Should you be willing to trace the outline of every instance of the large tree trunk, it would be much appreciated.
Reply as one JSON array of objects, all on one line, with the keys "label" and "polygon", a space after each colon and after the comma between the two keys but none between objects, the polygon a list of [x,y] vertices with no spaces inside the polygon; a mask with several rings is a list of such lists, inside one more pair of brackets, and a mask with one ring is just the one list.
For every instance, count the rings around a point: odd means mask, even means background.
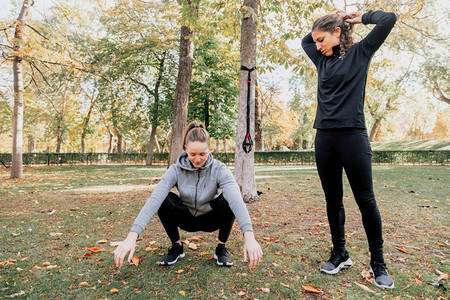
[{"label": "large tree trunk", "polygon": [[372,142],[374,141],[374,137],[375,138],[378,131],[381,126],[381,121],[380,119],[376,119],[371,128],[369,136],[369,141]]},{"label": "large tree trunk", "polygon": [[16,178],[23,178],[23,162],[22,158],[23,150],[23,93],[24,91],[23,82],[21,48],[21,44],[24,36],[23,29],[25,24],[25,20],[28,14],[30,6],[34,5],[34,1],[30,0],[24,0],[16,25],[14,39],[15,39],[13,56],[14,56],[13,66],[14,88],[14,110],[13,133],[12,158],[11,179]]},{"label": "large tree trunk", "polygon": [[[247,128],[246,116],[247,114],[247,85],[248,71],[240,71],[240,85],[238,111],[238,120],[236,136],[235,163],[235,177],[241,191],[242,196],[245,202],[252,202],[258,200],[254,170],[254,147],[250,153],[245,153],[243,149],[242,144],[246,136]],[[250,69],[256,66],[256,21],[252,18],[258,15],[258,0],[244,0],[244,17],[241,26],[241,65]],[[255,71],[251,72],[250,101],[250,135],[254,137],[255,107]]]},{"label": "large tree trunk", "polygon": [[[175,93],[172,127],[172,134],[170,142],[170,148],[168,165],[175,163],[178,156],[182,151],[183,146],[182,143],[184,132],[186,127],[189,92],[192,74],[193,54],[194,47],[193,40],[194,31],[189,27],[184,25],[181,27],[180,44],[180,49],[178,75]],[[198,1],[190,0],[186,0],[190,10],[189,12],[190,16],[196,15],[198,10]]]}]

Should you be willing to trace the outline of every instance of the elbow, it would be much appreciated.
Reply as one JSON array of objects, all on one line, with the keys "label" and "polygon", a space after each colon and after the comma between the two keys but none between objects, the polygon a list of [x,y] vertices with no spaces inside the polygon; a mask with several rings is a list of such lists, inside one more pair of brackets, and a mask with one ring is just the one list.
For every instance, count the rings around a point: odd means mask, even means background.
[{"label": "elbow", "polygon": [[392,12],[388,12],[387,14],[386,12],[386,23],[391,25],[392,27],[394,26],[396,22],[398,17],[397,16],[396,14]]}]

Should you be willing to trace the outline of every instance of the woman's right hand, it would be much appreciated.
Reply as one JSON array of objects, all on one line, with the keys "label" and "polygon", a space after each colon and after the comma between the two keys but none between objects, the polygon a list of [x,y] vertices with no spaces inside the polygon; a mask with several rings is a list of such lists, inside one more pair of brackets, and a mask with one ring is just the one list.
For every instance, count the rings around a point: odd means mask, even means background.
[{"label": "woman's right hand", "polygon": [[130,263],[136,248],[136,242],[138,235],[136,232],[130,232],[127,237],[123,242],[119,244],[114,252],[114,259],[116,267],[120,268],[123,264],[125,256],[129,253],[127,262],[128,261]]}]

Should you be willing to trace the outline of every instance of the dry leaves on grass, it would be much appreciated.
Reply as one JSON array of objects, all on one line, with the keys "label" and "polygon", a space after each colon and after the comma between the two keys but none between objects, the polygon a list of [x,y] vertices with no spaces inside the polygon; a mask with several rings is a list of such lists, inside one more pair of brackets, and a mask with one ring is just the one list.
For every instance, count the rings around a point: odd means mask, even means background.
[{"label": "dry leaves on grass", "polygon": [[85,282],[81,282],[80,284],[79,282],[79,287],[88,287],[91,285],[89,283]]},{"label": "dry leaves on grass", "polygon": [[138,266],[140,262],[140,260],[137,256],[133,256],[131,260],[131,264],[136,265],[134,266]]},{"label": "dry leaves on grass", "polygon": [[401,252],[409,254],[411,252],[409,251],[404,248],[405,247],[400,246],[395,246],[395,248]]},{"label": "dry leaves on grass", "polygon": [[103,249],[101,248],[95,247],[90,248],[86,249],[93,253],[97,253],[101,251],[103,251]]},{"label": "dry leaves on grass", "polygon": [[110,293],[117,293],[120,291],[118,289],[114,288],[113,287],[110,291]]},{"label": "dry leaves on grass", "polygon": [[321,294],[325,293],[321,290],[317,288],[310,286],[303,286],[304,291],[312,293]]},{"label": "dry leaves on grass", "polygon": [[371,293],[375,293],[375,292],[366,286],[357,282],[355,282],[353,283],[362,289],[366,291]]}]

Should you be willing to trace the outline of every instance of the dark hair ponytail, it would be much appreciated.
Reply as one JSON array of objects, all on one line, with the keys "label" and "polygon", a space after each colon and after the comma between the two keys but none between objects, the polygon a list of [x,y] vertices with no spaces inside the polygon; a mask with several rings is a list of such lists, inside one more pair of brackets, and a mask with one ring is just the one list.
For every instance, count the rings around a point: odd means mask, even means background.
[{"label": "dark hair ponytail", "polygon": [[189,123],[186,129],[183,139],[183,150],[186,150],[186,147],[187,143],[192,142],[198,142],[207,143],[209,148],[210,144],[210,138],[205,126],[202,122],[198,121],[194,121],[190,123]]},{"label": "dark hair ponytail", "polygon": [[323,31],[333,33],[338,26],[341,30],[340,37],[340,58],[343,59],[345,55],[348,50],[354,43],[353,34],[354,28],[354,24],[345,22],[345,20],[350,19],[350,16],[346,15],[342,17],[338,13],[334,14],[330,14],[319,18],[313,23],[312,30],[313,31],[317,29]]}]

